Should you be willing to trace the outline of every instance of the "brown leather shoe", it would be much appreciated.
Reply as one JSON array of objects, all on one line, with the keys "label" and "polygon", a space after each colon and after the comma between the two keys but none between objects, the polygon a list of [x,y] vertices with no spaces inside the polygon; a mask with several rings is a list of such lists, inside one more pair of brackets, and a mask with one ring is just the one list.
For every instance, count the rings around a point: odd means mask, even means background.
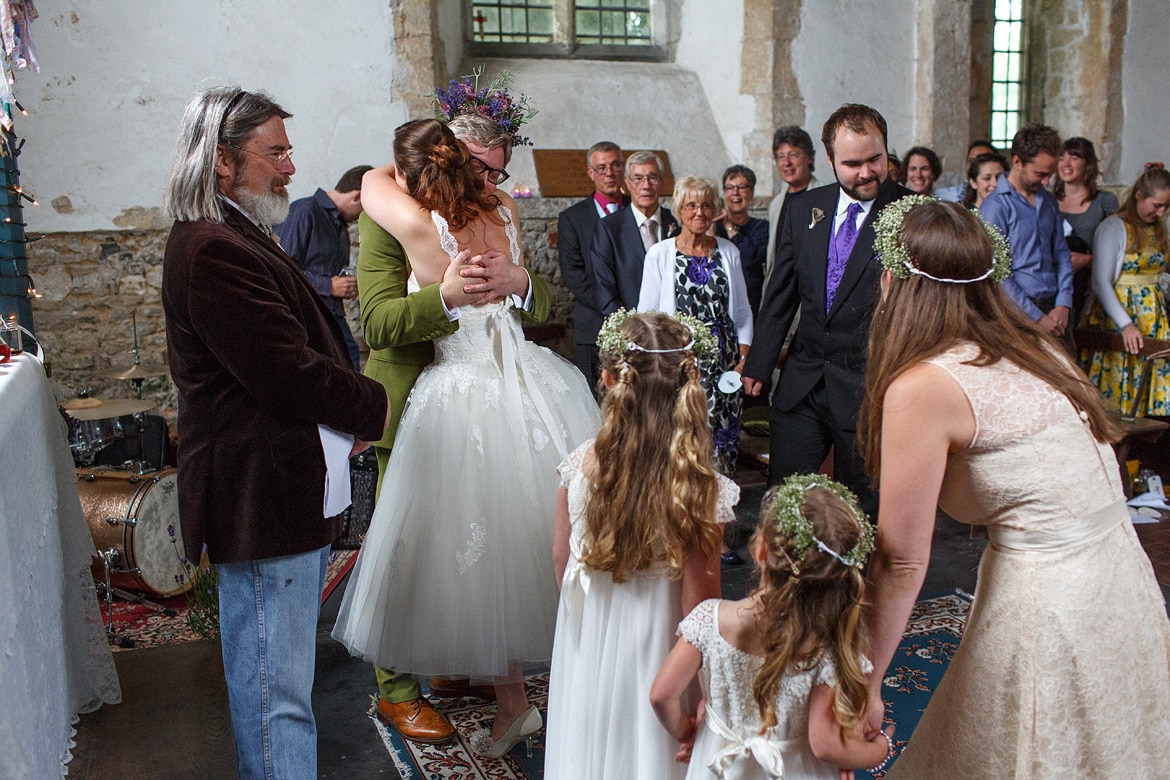
[{"label": "brown leather shoe", "polygon": [[455,729],[443,715],[434,710],[425,698],[420,697],[397,703],[391,703],[379,697],[376,715],[384,724],[395,729],[405,738],[425,744],[442,744],[452,740],[455,736]]},{"label": "brown leather shoe", "polygon": [[497,698],[494,685],[471,684],[469,679],[465,677],[455,678],[447,678],[431,677],[429,687],[430,693],[437,698],[473,697],[493,701]]}]

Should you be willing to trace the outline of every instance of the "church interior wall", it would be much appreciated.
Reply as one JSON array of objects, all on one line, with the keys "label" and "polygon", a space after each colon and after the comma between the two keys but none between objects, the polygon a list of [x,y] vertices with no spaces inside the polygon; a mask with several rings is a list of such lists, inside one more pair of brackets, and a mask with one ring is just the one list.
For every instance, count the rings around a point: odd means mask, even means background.
[{"label": "church interior wall", "polygon": [[[821,181],[832,177],[819,141],[820,127],[832,111],[848,100],[871,104],[887,117],[892,148],[937,143],[951,170],[957,147],[984,121],[991,0],[916,0],[912,3],[873,3],[866,0],[654,0],[666,13],[665,62],[470,57],[463,42],[462,0],[403,3],[337,0],[324,15],[317,6],[251,4],[233,0],[195,4],[138,0],[95,6],[75,0],[45,9],[33,29],[42,71],[18,73],[16,92],[30,115],[17,117],[16,133],[27,140],[21,157],[22,181],[42,202],[26,210],[29,233],[50,236],[28,246],[32,274],[45,297],[33,303],[37,328],[50,346],[60,381],[71,390],[97,382],[101,369],[126,362],[130,341],[127,309],[139,309],[139,337],[160,361],[163,326],[157,304],[157,280],[168,222],[158,207],[183,104],[200,86],[228,83],[265,89],[295,115],[288,125],[298,171],[289,190],[293,198],[307,196],[354,164],[388,162],[393,127],[432,111],[425,91],[484,62],[489,73],[513,70],[515,86],[540,110],[527,132],[543,148],[585,148],[598,139],[669,151],[674,174],[696,173],[717,179],[726,165],[743,161],[759,173],[758,206],[774,189],[770,139],[776,124],[799,123],[813,135]],[[1130,183],[1145,161],[1166,159],[1164,117],[1170,109],[1170,95],[1162,88],[1160,52],[1170,33],[1170,19],[1151,0],[1035,0],[1046,21],[1038,26],[1034,115],[1062,131],[1101,140],[1107,183]],[[559,280],[553,237],[556,211],[568,204],[536,197],[523,204],[525,250],[554,285],[554,318],[565,325],[572,307]],[[514,183],[538,191],[530,149],[520,147],[509,167]],[[971,14],[971,40],[954,20]]]}]

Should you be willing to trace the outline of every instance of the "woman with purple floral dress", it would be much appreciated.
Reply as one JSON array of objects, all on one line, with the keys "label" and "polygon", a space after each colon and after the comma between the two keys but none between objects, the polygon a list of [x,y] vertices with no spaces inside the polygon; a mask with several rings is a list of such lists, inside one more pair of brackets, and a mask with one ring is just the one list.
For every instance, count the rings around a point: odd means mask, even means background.
[{"label": "woman with purple floral dress", "polygon": [[681,229],[678,235],[655,244],[647,251],[638,306],[639,311],[681,312],[697,317],[709,325],[718,339],[718,351],[700,362],[702,384],[708,398],[708,415],[714,441],[716,466],[724,474],[731,475],[735,472],[743,399],[739,375],[752,338],[753,321],[738,249],[728,240],[708,235],[717,210],[715,187],[709,180],[694,176],[684,176],[675,183],[672,207]]}]

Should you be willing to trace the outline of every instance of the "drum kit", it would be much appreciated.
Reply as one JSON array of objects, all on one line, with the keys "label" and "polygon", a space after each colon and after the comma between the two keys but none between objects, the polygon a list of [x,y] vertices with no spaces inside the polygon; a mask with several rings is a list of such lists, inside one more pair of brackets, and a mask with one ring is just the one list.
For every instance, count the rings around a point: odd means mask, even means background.
[{"label": "drum kit", "polygon": [[93,579],[107,606],[107,633],[114,635],[112,600],[115,595],[173,616],[176,611],[143,597],[142,593],[162,600],[188,592],[192,586],[190,573],[200,564],[185,559],[178,509],[176,469],[167,463],[166,424],[162,418],[146,414],[155,404],[140,398],[143,380],[170,374],[166,365],[142,363],[134,349],[134,365],[105,372],[104,378],[134,382],[137,398],[95,399],[84,392],[62,405],[69,419],[68,442],[75,461],[78,491],[84,513],[98,553],[92,567]]}]

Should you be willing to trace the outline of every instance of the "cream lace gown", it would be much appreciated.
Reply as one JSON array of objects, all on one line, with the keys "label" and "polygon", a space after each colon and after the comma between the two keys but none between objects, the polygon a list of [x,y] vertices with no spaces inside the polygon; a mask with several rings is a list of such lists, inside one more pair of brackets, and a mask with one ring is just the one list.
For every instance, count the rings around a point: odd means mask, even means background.
[{"label": "cream lace gown", "polygon": [[[732,646],[718,631],[718,613],[723,601],[712,598],[698,605],[680,624],[678,634],[702,653],[702,674],[706,705],[705,719],[696,737],[687,779],[767,780],[781,777],[787,780],[838,780],[839,769],[816,758],[808,741],[809,699],[813,687],[819,684],[836,685],[836,672],[832,660],[826,657],[814,668],[784,676],[776,701],[777,725],[761,735],[761,717],[751,689],[763,659]],[[873,667],[866,662],[862,667],[867,670]]]},{"label": "cream lace gown", "polygon": [[[509,661],[546,661],[550,658],[556,615],[557,591],[551,557],[558,463],[599,427],[599,411],[582,375],[570,362],[524,339],[518,312],[506,303],[461,307],[459,330],[435,341],[436,361],[420,375],[404,412],[369,531],[348,586],[333,633],[353,654],[382,667],[425,675],[470,675],[477,678],[506,674]],[[446,253],[453,258],[459,249],[442,216],[434,217]],[[503,208],[513,261],[521,262],[516,232]]]},{"label": "cream lace gown", "polygon": [[[649,702],[650,685],[674,643],[676,626],[681,619],[681,580],[669,580],[662,569],[646,570],[619,584],[607,573],[592,570],[580,561],[584,541],[589,483],[581,468],[592,442],[576,450],[560,467],[561,483],[567,488],[571,529],[569,561],[562,584],[550,678],[546,743],[545,780],[682,779],[687,767],[673,760],[679,746],[657,720]],[[721,474],[715,519],[722,524],[733,520],[740,489]]]},{"label": "cream lace gown", "polygon": [[978,427],[970,449],[949,459],[940,502],[945,512],[964,522],[988,526],[990,542],[980,565],[977,589],[962,642],[903,754],[894,765],[887,778],[1129,778],[1166,776],[1170,768],[1170,622],[1151,566],[1128,519],[1114,452],[1093,438],[1088,424],[1056,390],[1004,360],[987,368],[961,364],[977,352],[967,344],[929,361],[947,371],[966,392]]}]

